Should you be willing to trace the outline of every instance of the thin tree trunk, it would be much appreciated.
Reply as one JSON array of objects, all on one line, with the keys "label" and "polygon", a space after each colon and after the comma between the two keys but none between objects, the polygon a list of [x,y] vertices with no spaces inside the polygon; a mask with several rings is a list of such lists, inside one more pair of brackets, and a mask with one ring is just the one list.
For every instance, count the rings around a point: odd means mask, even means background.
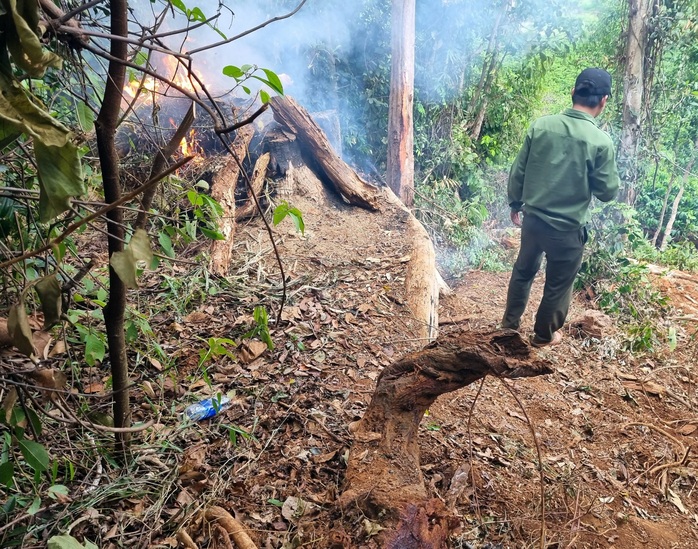
[{"label": "thin tree trunk", "polygon": [[[671,190],[676,176],[676,170],[673,170],[669,181],[667,190],[665,194],[661,211],[657,224],[657,228],[653,236],[652,245],[656,247],[657,246],[658,238],[662,230],[665,215]],[[675,134],[673,142],[672,149],[676,149],[681,128],[679,126]],[[656,180],[656,175],[659,164],[659,160],[657,159],[655,174],[655,178]],[[653,191],[654,189],[654,182],[653,184]]]},{"label": "thin tree trunk", "polygon": [[471,131],[471,139],[474,141],[478,140],[480,136],[484,122],[488,103],[488,96],[493,82],[506,56],[506,52],[502,57],[502,59],[498,61],[498,52],[495,50],[490,61],[488,69],[488,73],[484,88],[482,91],[482,98],[479,107],[478,113]]},{"label": "thin tree trunk", "polygon": [[[195,106],[193,102],[175,133],[165,147],[161,148],[156,154],[150,172],[149,179],[163,172],[166,167],[167,163],[180,146],[182,140],[187,134],[195,119]],[[135,228],[145,228],[149,210],[156,193],[160,186],[158,183],[146,191],[143,196],[141,202],[141,211],[139,211],[135,225]]]},{"label": "thin tree trunk", "polygon": [[660,246],[661,251],[665,250],[671,238],[671,233],[678,211],[679,205],[685,190],[686,185],[696,162],[696,154],[698,151],[698,138],[697,136],[694,145],[693,155],[690,161],[686,166],[679,191],[673,202],[671,213],[666,226]]},{"label": "thin tree trunk", "polygon": [[[499,11],[494,25],[483,60],[480,78],[467,109],[467,119],[472,120],[477,110],[478,113],[483,109],[478,110],[481,105],[481,99],[486,93],[486,86],[493,67],[493,63],[496,57],[496,53],[498,45],[497,40],[502,19],[508,11],[509,8],[507,4],[506,10]],[[470,127],[474,128],[477,122],[470,123]],[[475,133],[471,128],[471,136]]]},{"label": "thin tree trunk", "polygon": [[[676,172],[674,171],[669,181],[668,185],[663,202],[661,210],[657,224],[657,228],[654,234],[652,241],[652,245],[656,247],[657,246],[658,238],[662,230],[663,225],[667,207],[671,191],[673,187],[674,181],[676,176]],[[660,246],[662,241],[659,241]]]},{"label": "thin tree trunk", "polygon": [[671,239],[671,233],[678,211],[679,204],[681,200],[685,190],[685,182],[682,182],[678,192],[672,204],[671,214],[669,218],[659,247],[660,251],[665,251],[668,244]]},{"label": "thin tree trunk", "polygon": [[411,207],[414,201],[414,156],[413,115],[415,40],[415,0],[392,0],[391,77],[389,102],[387,184],[403,202],[406,206]]},{"label": "thin tree trunk", "polygon": [[643,119],[643,101],[645,82],[645,59],[648,42],[648,32],[650,9],[653,0],[628,0],[628,25],[625,50],[625,62],[623,108],[623,128],[621,134],[618,157],[618,164],[623,186],[621,193],[621,199],[626,203],[632,205],[635,201],[638,176],[638,157]]},{"label": "thin tree trunk", "polygon": [[[109,64],[103,102],[95,124],[98,151],[102,173],[105,202],[109,204],[119,200],[121,191],[118,156],[115,146],[115,138],[125,78],[125,61],[127,57],[127,42],[119,40],[111,40],[110,53],[113,59]],[[104,314],[114,395],[113,405],[114,427],[124,428],[131,426],[131,413],[129,399],[128,363],[124,335],[124,318],[127,294],[125,285],[110,265],[109,272],[110,285],[108,301],[104,309]],[[123,250],[124,231],[122,209],[115,208],[107,214],[108,247],[109,257]],[[127,0],[114,0],[110,2],[111,20],[111,35],[127,37],[128,28],[127,9]],[[123,456],[128,450],[130,439],[130,433],[115,433],[117,455]]]}]

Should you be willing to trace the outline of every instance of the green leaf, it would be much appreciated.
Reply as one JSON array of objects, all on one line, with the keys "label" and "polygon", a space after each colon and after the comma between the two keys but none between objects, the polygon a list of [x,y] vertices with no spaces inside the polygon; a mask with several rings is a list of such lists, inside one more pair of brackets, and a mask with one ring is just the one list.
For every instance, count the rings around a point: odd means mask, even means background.
[{"label": "green leaf", "polygon": [[69,197],[83,195],[85,188],[79,156],[77,148],[72,142],[72,134],[66,127],[51,116],[47,111],[31,101],[25,89],[0,71],[0,139],[10,137],[15,132],[25,133],[34,140],[34,150],[39,176],[40,198],[40,221],[49,221],[69,208]]},{"label": "green leaf", "polygon": [[67,497],[70,493],[68,488],[64,485],[58,484],[54,484],[53,486],[49,487],[48,492],[49,497],[53,499],[58,499],[58,496],[63,496]]},{"label": "green leaf", "polygon": [[172,241],[168,234],[163,231],[161,231],[158,236],[158,241],[163,251],[168,257],[172,258],[176,257],[173,247]]},{"label": "green leaf", "polygon": [[190,12],[188,17],[190,21],[206,21],[206,17],[200,8],[196,7],[195,7]]},{"label": "green leaf", "polygon": [[106,349],[103,341],[97,336],[95,334],[89,333],[85,339],[85,361],[90,366],[95,366],[97,361],[101,362],[106,354]]},{"label": "green leaf", "polygon": [[34,441],[26,439],[22,439],[17,442],[24,459],[29,466],[36,471],[42,472],[48,470],[49,466],[49,456],[44,446]]},{"label": "green leaf", "polygon": [[212,240],[224,240],[227,238],[219,231],[211,229],[201,226],[200,229],[203,234],[208,238]]},{"label": "green leaf", "polygon": [[269,102],[270,98],[269,94],[265,91],[264,90],[260,90],[260,98],[263,104],[267,104]]},{"label": "green leaf", "polygon": [[9,488],[12,484],[14,477],[14,467],[13,463],[8,461],[0,464],[0,484],[1,484]]},{"label": "green leaf", "polygon": [[84,101],[76,101],[76,112],[79,124],[83,132],[89,132],[93,129],[94,125],[94,113],[87,105]]},{"label": "green leaf", "polygon": [[31,516],[35,515],[40,509],[41,507],[41,500],[39,496],[35,497],[32,503],[28,509],[27,510],[27,514]]},{"label": "green leaf", "polygon": [[60,535],[58,536],[54,536],[48,540],[47,547],[49,549],[98,549],[98,547],[85,539],[84,545],[80,543],[77,539],[69,535]]},{"label": "green leaf", "polygon": [[138,288],[137,277],[138,263],[143,260],[148,266],[151,262],[153,257],[150,247],[149,237],[146,231],[142,229],[137,229],[126,248],[123,252],[117,252],[112,255],[110,259],[110,264],[119,277],[126,286],[130,288]]},{"label": "green leaf", "polygon": [[180,0],[170,0],[170,2],[173,6],[181,11],[186,14],[188,11],[188,9],[184,3]]},{"label": "green leaf", "polygon": [[288,203],[284,201],[277,206],[274,210],[272,220],[275,226],[279,224],[288,214],[289,207]]},{"label": "green leaf", "polygon": [[4,17],[3,26],[4,42],[11,55],[14,62],[33,78],[41,78],[48,67],[54,67],[60,69],[62,65],[62,60],[60,56],[44,50],[36,30],[39,26],[38,4],[34,2],[16,1],[4,5],[10,9],[11,17]]},{"label": "green leaf", "polygon": [[7,326],[9,335],[12,339],[13,345],[21,352],[27,356],[31,356],[34,352],[34,347],[32,337],[32,332],[28,320],[23,300],[20,300],[19,304],[11,306],[9,313]]},{"label": "green leaf", "polygon": [[304,235],[304,222],[302,216],[302,214],[300,210],[294,207],[289,209],[288,213],[297,229]]},{"label": "green leaf", "polygon": [[[136,54],[133,59],[133,63],[140,66],[145,66],[148,60],[148,56],[146,52],[142,50],[139,50]],[[134,75],[135,77],[135,72]]]},{"label": "green leaf", "polygon": [[34,141],[34,148],[37,164],[40,193],[39,209],[41,221],[48,222],[70,208],[70,197],[79,196],[86,192],[82,170],[78,154],[77,148],[71,141],[61,146],[46,145],[40,141]]},{"label": "green leaf", "polygon": [[62,299],[61,286],[55,274],[43,278],[35,285],[35,289],[39,297],[41,304],[41,308],[44,315],[44,322],[43,329],[47,330],[54,325],[59,322],[62,312]]},{"label": "green leaf", "polygon": [[26,415],[28,420],[31,424],[37,436],[41,436],[42,432],[42,424],[40,419],[36,412],[32,408],[26,407]]},{"label": "green leaf", "polygon": [[233,65],[229,65],[224,67],[222,71],[224,75],[231,77],[237,80],[244,77],[245,73],[238,67]]},{"label": "green leaf", "polygon": [[268,83],[272,89],[281,95],[285,94],[283,90],[283,85],[281,81],[276,73],[268,69],[262,69],[266,75],[268,80]]},{"label": "green leaf", "polygon": [[285,200],[276,207],[273,213],[273,224],[277,225],[286,217],[290,215],[297,229],[304,235],[304,222],[302,216],[302,212],[297,208],[290,206]]}]

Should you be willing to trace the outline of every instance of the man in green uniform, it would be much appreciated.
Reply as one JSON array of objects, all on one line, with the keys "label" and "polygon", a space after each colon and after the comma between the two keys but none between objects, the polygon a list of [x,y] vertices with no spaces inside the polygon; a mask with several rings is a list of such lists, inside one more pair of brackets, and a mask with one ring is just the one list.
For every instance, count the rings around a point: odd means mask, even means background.
[{"label": "man in green uniform", "polygon": [[[544,294],[538,309],[531,341],[535,347],[558,344],[563,336],[558,332],[566,318],[571,300],[573,283],[580,267],[587,235],[586,226],[589,205],[592,195],[605,202],[613,199],[618,194],[619,182],[612,139],[597,126],[595,118],[602,112],[611,93],[611,77],[604,69],[588,68],[581,72],[572,91],[573,106],[560,114],[541,117],[532,124],[509,175],[508,194],[512,223],[522,227],[520,250],[511,275],[502,327],[517,330],[528,301],[532,283],[541,265],[543,253],[547,260]],[[525,214],[521,223],[520,211]]]}]

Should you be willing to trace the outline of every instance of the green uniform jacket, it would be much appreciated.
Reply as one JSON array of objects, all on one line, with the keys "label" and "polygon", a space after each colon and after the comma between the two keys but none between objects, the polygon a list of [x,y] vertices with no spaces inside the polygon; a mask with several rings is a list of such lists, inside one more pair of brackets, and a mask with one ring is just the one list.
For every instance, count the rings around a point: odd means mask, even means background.
[{"label": "green uniform jacket", "polygon": [[561,114],[541,117],[532,124],[527,133],[525,141],[511,169],[508,184],[509,205],[513,210],[535,215],[556,229],[563,231],[579,229],[588,220],[588,208],[592,195],[605,202],[612,200],[618,194],[619,182],[612,139],[599,128],[591,115],[575,109],[567,109]]}]

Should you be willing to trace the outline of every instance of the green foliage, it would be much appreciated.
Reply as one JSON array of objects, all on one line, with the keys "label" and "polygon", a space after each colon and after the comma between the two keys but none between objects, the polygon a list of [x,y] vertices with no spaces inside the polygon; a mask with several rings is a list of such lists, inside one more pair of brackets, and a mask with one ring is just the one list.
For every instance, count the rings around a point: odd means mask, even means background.
[{"label": "green foliage", "polygon": [[[261,82],[280,95],[284,94],[282,82],[276,73],[270,70],[247,64],[240,67],[229,65],[221,69],[224,75],[234,79],[237,85],[240,85],[243,90],[249,95],[251,91],[249,87],[242,83],[249,79],[254,79]],[[263,103],[267,103],[269,99],[268,93],[262,90],[260,94]],[[259,76],[260,70],[266,76]]]},{"label": "green foliage", "polygon": [[48,541],[48,549],[99,549],[96,545],[87,540],[85,540],[84,544],[80,543],[77,539],[69,535],[52,536]]},{"label": "green foliage", "polygon": [[628,349],[632,351],[652,350],[658,341],[664,339],[662,324],[667,308],[667,300],[657,290],[650,278],[646,262],[657,254],[646,240],[632,208],[626,205],[611,203],[595,210],[592,217],[596,230],[591,232],[577,284],[591,290],[602,310],[619,318],[626,327]]},{"label": "green foliage", "polygon": [[490,195],[491,188],[476,180],[470,185],[461,185],[456,181],[446,179],[431,186],[420,187],[415,194],[415,214],[431,234],[433,239],[437,244],[437,258],[440,265],[448,275],[459,276],[466,270],[473,268],[497,271],[508,270],[504,249],[481,227],[490,216],[490,208],[488,200],[496,198]]},{"label": "green foliage", "polygon": [[[175,258],[178,250],[196,242],[200,235],[212,240],[224,240],[225,236],[218,230],[218,223],[223,210],[220,204],[206,192],[209,186],[206,181],[200,181],[192,188],[181,192],[181,195],[173,199],[176,204],[180,204],[182,200],[186,200],[187,206],[183,208],[177,205],[172,213],[175,217],[173,222],[159,224],[157,240],[164,255],[171,258]],[[143,260],[149,261],[144,255]]]},{"label": "green foliage", "polygon": [[69,209],[69,198],[84,194],[85,190],[78,150],[73,141],[73,136],[67,127],[51,116],[45,107],[28,89],[12,76],[15,68],[22,70],[31,78],[42,78],[48,68],[60,68],[62,64],[61,57],[44,50],[35,29],[38,29],[38,5],[30,3],[13,4],[1,14],[3,33],[0,56],[0,136],[0,146],[5,146],[22,136],[31,138],[37,170],[40,193],[39,212],[41,221],[49,221]]},{"label": "green foliage", "polygon": [[272,340],[268,324],[268,314],[265,307],[261,306],[256,306],[253,312],[253,315],[256,325],[253,329],[246,333],[242,338],[250,338],[257,337],[266,344],[269,350],[274,350],[274,344]]},{"label": "green foliage", "polygon": [[212,337],[207,340],[207,347],[199,351],[199,361],[198,366],[201,367],[213,358],[224,356],[235,359],[235,355],[228,349],[228,345],[234,347],[235,343],[232,339]]},{"label": "green foliage", "polygon": [[297,230],[304,234],[305,227],[301,211],[297,208],[290,206],[287,202],[283,201],[274,209],[273,216],[273,224],[277,225],[287,217],[287,216],[291,218]]}]

